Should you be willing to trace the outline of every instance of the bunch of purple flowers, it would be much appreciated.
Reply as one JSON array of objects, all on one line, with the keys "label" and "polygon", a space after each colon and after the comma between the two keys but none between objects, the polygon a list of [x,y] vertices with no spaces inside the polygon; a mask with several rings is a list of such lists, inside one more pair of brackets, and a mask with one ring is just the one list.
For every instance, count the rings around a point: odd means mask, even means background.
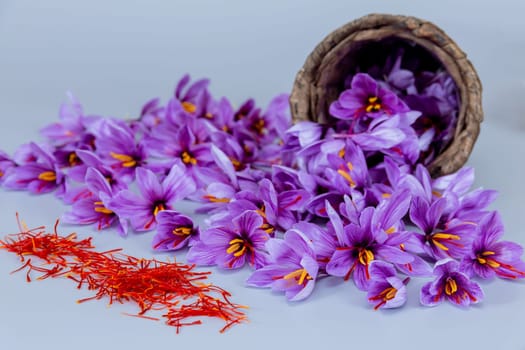
[{"label": "bunch of purple flowers", "polygon": [[[475,280],[493,278],[515,279],[525,277],[525,263],[520,259],[523,251],[518,244],[500,240],[504,230],[500,216],[486,208],[496,197],[495,191],[480,189],[470,190],[474,179],[473,169],[465,168],[454,174],[432,179],[423,164],[429,162],[450,139],[458,109],[457,90],[452,80],[445,72],[413,72],[403,68],[398,55],[378,79],[367,73],[351,74],[347,87],[329,109],[336,122],[328,127],[305,121],[291,126],[286,94],[276,97],[263,112],[250,99],[235,110],[226,98],[214,99],[208,90],[207,79],[191,83],[187,75],[180,81],[172,98],[163,106],[158,99],[148,101],[136,119],[128,121],[86,115],[74,98],[60,110],[60,121],[42,129],[46,142],[22,145],[13,157],[0,152],[0,184],[7,189],[24,189],[36,194],[54,191],[72,209],[63,216],[64,221],[76,224],[93,224],[100,230],[115,226],[123,236],[131,229],[136,232],[157,230],[152,245],[155,250],[177,250],[189,246],[187,261],[201,265],[215,265],[227,269],[237,269],[249,264],[254,271],[247,282],[251,286],[268,287],[285,294],[289,300],[303,300],[311,294],[318,279],[326,277],[352,279],[358,289],[366,292],[368,301],[376,308],[394,308],[404,304],[407,296],[406,286],[412,276],[432,278],[421,290],[420,300],[423,305],[434,305],[445,299],[462,306],[481,301],[483,292]],[[192,220],[175,209],[175,204],[185,198],[201,203],[199,212],[208,214],[204,227],[198,228]],[[437,114],[445,129],[422,119],[434,120]]]}]

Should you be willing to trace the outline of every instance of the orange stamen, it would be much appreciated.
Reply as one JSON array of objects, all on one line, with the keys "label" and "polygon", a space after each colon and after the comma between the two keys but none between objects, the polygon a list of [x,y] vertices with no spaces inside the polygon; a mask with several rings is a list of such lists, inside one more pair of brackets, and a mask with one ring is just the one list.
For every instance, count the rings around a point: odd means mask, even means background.
[{"label": "orange stamen", "polygon": [[127,168],[134,167],[137,165],[137,161],[131,156],[124,154],[120,154],[112,152],[110,154],[112,158],[113,158],[120,161],[122,166]]},{"label": "orange stamen", "polygon": [[52,182],[56,181],[57,177],[55,172],[53,171],[47,171],[43,172],[38,175],[38,179],[43,181]]},{"label": "orange stamen", "polygon": [[189,152],[185,151],[183,153],[182,151],[181,157],[182,161],[186,164],[190,164],[195,165],[197,164],[197,159],[190,154]]},{"label": "orange stamen", "polygon": [[178,236],[188,236],[193,232],[193,228],[192,227],[188,227],[182,226],[184,227],[178,227],[173,230],[172,233]]},{"label": "orange stamen", "polygon": [[186,101],[184,102],[182,102],[182,106],[185,111],[189,113],[194,113],[197,109],[196,105],[190,102]]},{"label": "orange stamen", "polygon": [[308,274],[308,273],[305,268],[301,268],[294,271],[284,276],[283,279],[287,280],[290,279],[295,279],[297,284],[301,285],[306,281],[314,279]]},{"label": "orange stamen", "polygon": [[458,289],[456,281],[453,278],[449,277],[446,279],[445,288],[445,293],[450,296],[457,292]]},{"label": "orange stamen", "polygon": [[112,210],[106,208],[103,203],[102,201],[97,201],[95,202],[94,203],[94,211],[97,212],[105,214],[110,215],[114,213]]},{"label": "orange stamen", "polygon": [[382,109],[382,105],[381,102],[377,96],[372,96],[367,98],[367,105],[365,109],[367,113],[368,112],[376,112]]},{"label": "orange stamen", "polygon": [[230,199],[228,198],[219,198],[209,194],[204,196],[203,197],[203,198],[209,200],[210,202],[219,203],[226,203],[230,202]]}]

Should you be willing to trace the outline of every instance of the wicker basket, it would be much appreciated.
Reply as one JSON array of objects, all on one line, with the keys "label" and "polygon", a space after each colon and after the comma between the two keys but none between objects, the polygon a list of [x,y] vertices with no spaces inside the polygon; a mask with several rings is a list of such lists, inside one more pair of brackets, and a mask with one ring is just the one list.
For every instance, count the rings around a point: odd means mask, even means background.
[{"label": "wicker basket", "polygon": [[302,69],[298,72],[290,99],[293,121],[309,120],[321,123],[329,123],[331,118],[328,114],[329,104],[337,99],[342,89],[344,79],[352,67],[359,52],[372,45],[380,45],[389,40],[403,41],[419,48],[446,69],[455,82],[459,91],[460,105],[457,124],[454,135],[448,146],[429,164],[428,169],[433,176],[448,174],[456,171],[467,161],[478,135],[483,117],[481,98],[482,86],[475,70],[463,51],[440,29],[432,23],[414,17],[378,14],[371,14],[344,25],[327,36],[308,57]]}]

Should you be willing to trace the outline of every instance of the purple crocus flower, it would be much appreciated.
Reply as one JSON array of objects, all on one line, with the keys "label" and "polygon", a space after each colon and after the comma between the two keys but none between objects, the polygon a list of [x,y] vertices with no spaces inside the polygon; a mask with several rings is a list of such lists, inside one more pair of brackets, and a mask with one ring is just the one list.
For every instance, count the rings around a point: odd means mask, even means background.
[{"label": "purple crocus flower", "polygon": [[386,82],[389,89],[395,92],[414,92],[416,88],[415,85],[415,80],[414,73],[407,69],[403,69],[401,66],[403,56],[401,51],[397,56],[394,62],[393,57],[387,59],[387,63],[385,65],[386,69],[393,60],[393,63],[388,71],[386,75]]},{"label": "purple crocus flower", "polygon": [[185,113],[192,116],[198,116],[205,115],[206,111],[205,108],[210,97],[210,93],[208,91],[209,79],[201,79],[189,85],[191,78],[187,73],[178,83],[175,90],[175,97],[180,103]]},{"label": "purple crocus flower", "polygon": [[304,190],[288,190],[277,193],[273,183],[269,179],[264,179],[259,182],[259,198],[263,200],[263,206],[260,212],[268,225],[274,226],[278,229],[285,231],[298,221],[296,214],[299,211],[303,211],[305,205],[310,199],[310,194]]},{"label": "purple crocus flower", "polygon": [[475,282],[469,279],[469,277],[459,269],[459,264],[456,260],[446,259],[438,262],[434,269],[435,280],[427,283],[421,288],[420,299],[421,303],[426,306],[434,306],[439,304],[445,299],[459,306],[465,307],[479,302],[483,299],[484,294],[480,286]]},{"label": "purple crocus flower", "polygon": [[[332,141],[332,145],[327,149],[322,147],[327,153],[327,157],[329,164],[329,168],[325,169],[325,176],[334,190],[342,194],[351,194],[356,190],[362,190],[369,186],[369,175],[365,157],[363,153],[362,149],[349,140],[344,141]],[[338,154],[329,153],[328,149],[335,147],[340,148]],[[335,145],[339,143],[339,147]]]},{"label": "purple crocus flower", "polygon": [[344,227],[339,216],[331,206],[327,204],[327,211],[338,241],[337,247],[326,267],[326,271],[331,275],[343,277],[347,280],[352,276],[357,287],[362,290],[367,290],[370,280],[369,267],[370,263],[378,258],[385,261],[397,264],[409,264],[415,259],[412,255],[403,251],[400,246],[408,239],[407,234],[398,231],[399,222],[406,212],[410,198],[406,192],[400,192],[389,199],[388,203],[375,210],[371,207],[366,208],[360,213],[359,224],[350,223]]},{"label": "purple crocus flower", "polygon": [[318,265],[320,270],[325,271],[327,263],[329,263],[338,245],[337,241],[337,237],[334,231],[333,225],[329,221],[326,227],[322,227],[318,225],[310,222],[302,221],[294,225],[292,229],[299,232],[308,238],[308,240],[312,243]]},{"label": "purple crocus flower", "polygon": [[157,214],[164,210],[173,209],[173,204],[177,201],[185,198],[195,191],[195,184],[191,178],[185,176],[184,170],[184,166],[179,162],[174,164],[169,173],[161,183],[158,177],[150,170],[141,167],[136,169],[136,183],[139,190],[140,194],[136,194],[130,190],[124,190],[118,193],[110,202],[109,209],[114,211],[123,218],[130,220],[132,228],[136,231],[146,231],[154,229],[157,223],[156,218]]},{"label": "purple crocus flower", "polygon": [[157,126],[164,121],[165,117],[165,108],[160,103],[160,98],[154,98],[146,103],[142,108],[138,122],[138,123],[147,130],[149,130]]},{"label": "purple crocus flower", "polygon": [[218,226],[209,228],[201,232],[200,237],[200,241],[196,242],[190,249],[187,255],[188,262],[200,265],[217,265],[226,269],[236,269],[242,267],[247,263],[251,266],[257,269],[265,265],[267,261],[267,256],[264,246],[270,235],[260,228],[263,224],[263,218],[253,211],[247,211],[234,218],[228,226]]},{"label": "purple crocus flower", "polygon": [[187,245],[191,240],[195,240],[199,233],[199,229],[195,227],[191,218],[176,211],[172,210],[166,210],[159,212],[156,218],[157,222],[157,234],[154,236],[152,244],[155,250],[166,251],[177,250],[182,248]]},{"label": "purple crocus flower", "polygon": [[149,154],[171,162],[174,160],[181,161],[185,168],[185,173],[193,179],[197,184],[200,189],[211,180],[221,175],[208,166],[212,164],[213,160],[210,150],[210,143],[198,143],[196,137],[189,125],[184,125],[173,134],[160,132],[152,134],[145,140],[145,147]]},{"label": "purple crocus flower", "polygon": [[93,168],[99,171],[103,175],[107,182],[115,193],[128,187],[124,181],[116,175],[114,170],[103,162],[95,153],[85,150],[78,150],[75,152],[77,157],[81,160],[82,164],[70,169],[67,174],[69,178],[77,182],[82,183],[84,180],[86,173],[89,168]]},{"label": "purple crocus flower", "polygon": [[79,143],[86,139],[89,126],[100,117],[90,117],[84,116],[82,106],[74,96],[70,93],[68,93],[69,103],[62,104],[59,114],[60,122],[54,123],[45,127],[41,130],[41,134],[47,138],[48,142],[56,146],[70,145]]},{"label": "purple crocus flower", "polygon": [[322,133],[322,126],[317,123],[304,121],[303,122],[299,122],[289,128],[285,133],[283,140],[283,145],[280,150],[284,165],[289,166],[293,166],[296,161],[296,155],[299,150],[321,139]]},{"label": "purple crocus flower", "polygon": [[89,168],[86,173],[85,181],[87,191],[79,192],[84,195],[74,202],[70,211],[65,213],[62,217],[63,222],[74,224],[95,224],[98,230],[101,230],[112,226],[114,222],[118,223],[118,232],[123,236],[127,234],[127,222],[121,219],[111,210],[107,208],[113,196],[113,191],[106,179],[99,171],[94,168]]},{"label": "purple crocus flower", "polygon": [[30,157],[26,163],[11,167],[7,171],[3,179],[3,185],[5,188],[19,190],[27,190],[32,193],[37,194],[52,192],[58,189],[57,195],[62,195],[64,191],[64,177],[62,173],[58,168],[55,158],[51,154],[35,143],[30,143],[28,147],[30,151]]},{"label": "purple crocus flower", "polygon": [[476,275],[484,279],[488,279],[496,276],[507,279],[525,278],[525,264],[521,258],[524,249],[516,243],[507,241],[498,241],[503,236],[504,230],[500,215],[496,211],[486,215],[477,228],[477,234],[472,244],[471,250],[464,257],[461,263],[461,269],[470,275]]},{"label": "purple crocus flower", "polygon": [[78,156],[76,151],[80,149],[75,145],[66,145],[66,146],[58,148],[52,153],[57,163],[57,166],[62,169],[66,168],[67,174],[72,168],[78,167],[82,165],[82,160]]},{"label": "purple crocus flower", "polygon": [[212,130],[216,131],[220,131],[228,134],[232,133],[233,129],[237,126],[234,113],[233,108],[229,100],[225,98],[222,98],[218,101],[210,101],[210,105],[208,110],[204,117],[208,125],[210,125]]},{"label": "purple crocus flower", "polygon": [[2,151],[0,151],[0,184],[2,184],[5,175],[8,169],[15,166],[15,162],[5,153]]},{"label": "purple crocus flower", "polygon": [[406,301],[406,296],[407,292],[405,286],[409,279],[402,280],[397,277],[396,271],[393,265],[382,261],[373,261],[370,266],[370,277],[371,281],[369,286],[367,295],[369,303],[373,304],[375,310],[382,308],[396,308],[402,306]]},{"label": "purple crocus flower", "polygon": [[247,281],[247,285],[258,287],[271,287],[273,291],[284,292],[288,300],[293,301],[303,300],[310,295],[314,288],[319,268],[314,250],[313,244],[308,237],[295,228],[285,232],[284,239],[271,239],[266,242],[266,248],[269,254],[269,264],[257,270],[251,275]]},{"label": "purple crocus flower", "polygon": [[423,231],[423,235],[414,232],[414,237],[419,241],[424,251],[430,256],[436,259],[441,259],[449,257],[460,259],[468,251],[475,233],[476,226],[475,223],[455,218],[449,218],[444,215],[444,210],[447,204],[445,198],[441,198],[430,203],[420,197],[415,197],[412,202],[410,213],[410,218],[413,223]]},{"label": "purple crocus flower", "polygon": [[363,73],[358,73],[353,77],[350,89],[346,90],[340,95],[338,100],[334,101],[330,106],[330,114],[337,118],[345,120],[354,119],[359,119],[365,116],[374,118],[384,114],[393,115],[402,112],[409,112],[408,106],[393,93],[380,86],[374,79],[367,74]]},{"label": "purple crocus flower", "polygon": [[109,119],[99,123],[95,129],[96,139],[96,151],[100,158],[114,170],[117,175],[129,178],[133,176],[136,168],[145,165],[146,154],[141,144],[136,142],[134,132],[125,122]]}]

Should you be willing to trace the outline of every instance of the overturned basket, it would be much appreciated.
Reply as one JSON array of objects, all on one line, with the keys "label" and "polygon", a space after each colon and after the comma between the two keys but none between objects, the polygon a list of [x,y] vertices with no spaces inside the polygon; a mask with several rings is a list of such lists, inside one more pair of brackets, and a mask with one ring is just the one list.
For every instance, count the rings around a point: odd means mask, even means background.
[{"label": "overturned basket", "polygon": [[413,17],[378,14],[371,14],[344,25],[327,36],[308,57],[303,67],[297,75],[290,99],[294,121],[309,120],[325,124],[330,122],[328,111],[331,102],[337,99],[343,88],[345,77],[351,69],[373,55],[381,55],[386,47],[402,42],[417,48],[430,64],[440,64],[455,81],[459,92],[460,104],[455,132],[449,144],[427,167],[433,176],[448,174],[457,170],[467,161],[478,135],[483,117],[481,98],[482,87],[475,70],[463,51],[443,31],[433,24]]}]

